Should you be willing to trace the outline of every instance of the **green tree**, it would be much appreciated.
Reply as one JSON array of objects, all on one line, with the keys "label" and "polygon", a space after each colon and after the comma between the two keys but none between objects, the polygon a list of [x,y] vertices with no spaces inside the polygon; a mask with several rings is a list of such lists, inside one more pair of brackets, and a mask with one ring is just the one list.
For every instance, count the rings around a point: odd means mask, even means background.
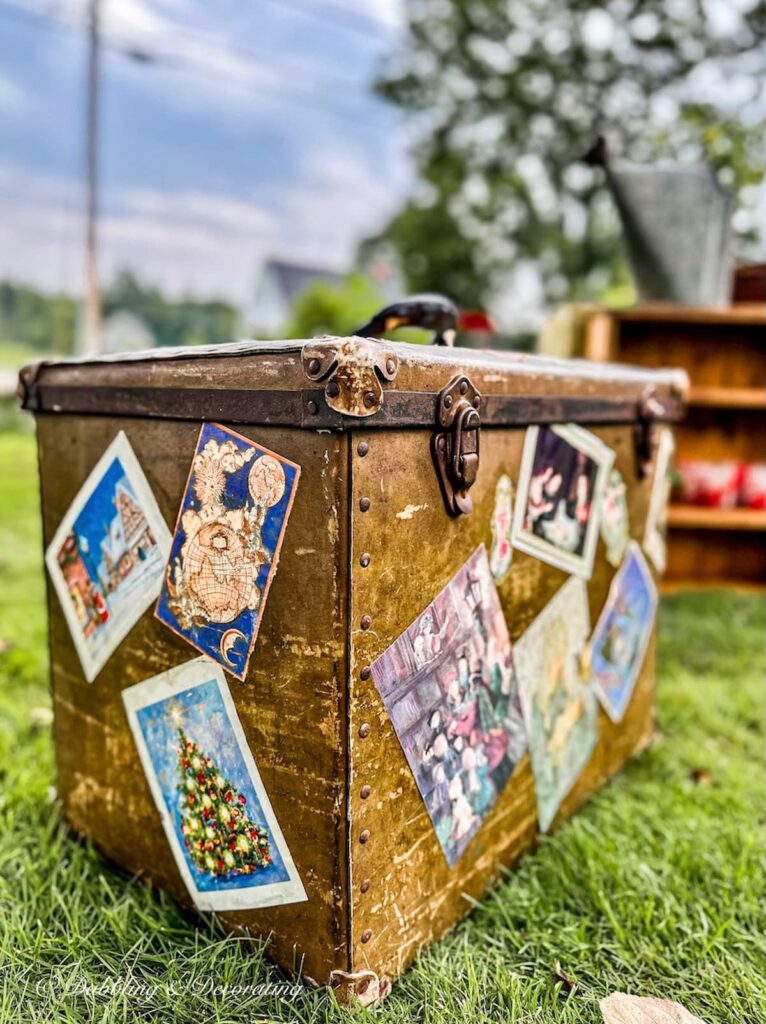
[{"label": "green tree", "polygon": [[217,877],[252,873],[271,864],[268,831],[248,818],[245,809],[247,801],[221,774],[213,759],[202,752],[198,745],[187,737],[183,729],[179,728],[179,743],[177,749],[179,780],[177,787],[183,840],[189,857],[198,869]]},{"label": "green tree", "polygon": [[600,169],[587,166],[580,159],[598,132],[606,136],[611,154],[641,161],[665,156],[692,160],[708,155],[725,183],[740,188],[741,207],[734,226],[752,241],[757,235],[751,209],[755,184],[762,179],[765,120],[761,84],[766,61],[766,1],[707,4],[697,0],[574,0],[409,0],[407,41],[391,59],[377,90],[411,116],[420,185],[383,234],[397,249],[412,288],[445,290],[462,305],[476,304],[503,289],[509,269],[527,260],[540,273],[549,299],[595,296],[627,279],[616,219]]},{"label": "green tree", "polygon": [[317,335],[326,334],[342,336],[350,334],[353,330],[372,316],[377,310],[386,305],[385,299],[368,279],[360,275],[349,275],[340,285],[317,281],[306,286],[294,302],[286,336],[294,338],[310,338]]}]

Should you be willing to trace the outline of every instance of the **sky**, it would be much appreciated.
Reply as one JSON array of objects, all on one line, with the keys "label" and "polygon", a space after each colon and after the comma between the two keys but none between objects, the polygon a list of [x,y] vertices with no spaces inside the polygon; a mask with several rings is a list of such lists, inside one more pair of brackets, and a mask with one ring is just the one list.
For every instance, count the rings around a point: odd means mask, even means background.
[{"label": "sky", "polygon": [[[350,267],[358,240],[382,228],[409,191],[413,178],[404,129],[396,111],[373,96],[371,84],[403,30],[402,0],[155,0],[102,0],[104,40],[101,115],[101,276],[106,282],[123,266],[172,295],[189,294],[248,302],[263,260],[271,256],[342,272]],[[85,45],[86,0],[0,0],[0,276],[74,294],[82,292]],[[151,61],[130,59],[125,50],[152,56]]]}]

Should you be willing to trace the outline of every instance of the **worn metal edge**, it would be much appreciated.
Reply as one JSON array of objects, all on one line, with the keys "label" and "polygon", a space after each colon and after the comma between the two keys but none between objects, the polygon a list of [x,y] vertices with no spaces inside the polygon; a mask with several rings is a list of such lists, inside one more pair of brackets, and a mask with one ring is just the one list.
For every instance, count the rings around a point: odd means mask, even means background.
[{"label": "worn metal edge", "polygon": [[[296,426],[303,429],[352,430],[356,419],[329,408],[323,389],[280,390],[265,389],[137,387],[66,385],[48,385],[33,378],[24,381],[23,408],[39,414],[73,413],[87,415],[196,421],[209,420],[240,424]],[[598,397],[583,395],[500,395],[484,394],[479,411],[483,427],[503,427],[571,421],[608,424],[640,421],[644,418],[640,406],[640,396]],[[368,427],[431,427],[435,425],[440,392],[420,392],[386,389],[383,407],[363,420]],[[680,420],[686,411],[682,396],[654,394],[657,408],[651,419],[672,422]]]}]

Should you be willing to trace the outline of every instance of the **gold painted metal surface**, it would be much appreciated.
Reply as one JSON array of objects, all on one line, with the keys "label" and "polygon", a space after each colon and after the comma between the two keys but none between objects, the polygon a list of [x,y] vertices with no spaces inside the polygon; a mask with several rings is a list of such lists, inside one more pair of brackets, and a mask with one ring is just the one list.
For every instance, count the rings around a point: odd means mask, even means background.
[{"label": "gold painted metal surface", "polygon": [[[304,972],[324,984],[332,969],[347,967],[345,884],[346,836],[345,784],[346,586],[340,567],[346,565],[347,509],[347,436],[261,428],[242,432],[301,465],[301,476],[276,573],[245,683],[227,677],[234,703],[266,789],[308,895],[306,903],[219,915],[226,925],[272,936],[269,954],[289,970],[304,962]],[[191,904],[169,848],[129,728],[121,697],[122,689],[197,656],[197,652],[154,618],[151,605],[91,684],[86,683],[57,598],[49,586],[48,598],[59,793],[67,819],[118,864],[168,890],[182,905]],[[46,545],[88,473],[119,429],[125,429],[170,529],[174,524],[199,430],[199,423],[135,421],[45,415],[37,418]]]},{"label": "gold painted metal surface", "polygon": [[[536,842],[536,812],[533,782],[528,756],[524,758],[454,870],[448,867],[420,793],[373,681],[364,670],[402,633],[450,579],[480,543],[491,546],[491,518],[497,477],[503,472],[518,480],[524,430],[483,430],[481,468],[472,492],[474,512],[456,519],[447,518],[435,475],[423,470],[425,438],[422,431],[354,433],[353,453],[360,443],[368,445],[365,457],[352,454],[351,630],[349,713],[350,777],[349,781],[351,949],[353,969],[395,976],[406,967],[420,947],[448,930],[471,909],[468,899],[480,899],[502,866],[511,865]],[[653,728],[654,650],[653,642],[622,724],[615,726],[599,711],[600,740],[584,772],[562,806],[557,822],[568,816],[631,756],[648,744]],[[515,550],[509,575],[499,589],[512,641],[516,641],[566,579],[568,574]],[[632,431],[628,425],[593,431],[617,452],[615,464],[627,481],[631,535],[641,537],[650,485],[637,479]],[[614,572],[606,561],[603,542],[599,540],[594,573],[588,585],[592,625],[597,621]],[[358,563],[361,551],[371,556],[366,569]],[[361,498],[370,498],[368,511],[360,512]],[[368,630],[359,628],[364,616],[372,620]]]}]

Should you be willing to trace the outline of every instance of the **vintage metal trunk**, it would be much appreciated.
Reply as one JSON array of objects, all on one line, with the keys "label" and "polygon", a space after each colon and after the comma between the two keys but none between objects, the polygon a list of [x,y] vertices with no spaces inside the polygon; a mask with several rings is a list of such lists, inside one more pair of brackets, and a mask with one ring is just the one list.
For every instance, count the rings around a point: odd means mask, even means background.
[{"label": "vintage metal trunk", "polygon": [[[424,944],[450,930],[499,873],[534,845],[537,831],[533,778],[525,756],[456,866],[450,869],[371,675],[371,663],[398,637],[483,542],[489,547],[496,482],[502,473],[517,481],[527,425],[578,422],[611,447],[627,487],[631,535],[640,540],[652,486],[653,423],[680,417],[687,383],[683,373],[329,337],[309,342],[254,343],[33,366],[22,372],[23,404],[36,416],[46,546],[92,467],[119,430],[126,432],[169,528],[173,528],[202,421],[221,423],[300,465],[301,475],[279,562],[245,681],[228,680],[237,713],[308,898],[302,903],[221,914],[226,925],[269,936],[272,959],[322,984],[340,982],[366,1000],[385,990]],[[146,610],[91,684],[86,682],[57,596],[49,586],[50,645],[59,794],[68,821],[125,870],[142,875],[187,905],[190,899],[170,851],[126,719],[121,693],[127,687],[190,659],[197,653]],[[620,725],[600,713],[598,746],[557,816],[564,819],[651,739],[653,721],[654,651],[651,643],[632,698]],[[517,549],[499,592],[511,639],[514,643],[567,578],[567,573]],[[603,606],[613,574],[600,540],[587,593],[593,623]]]}]

